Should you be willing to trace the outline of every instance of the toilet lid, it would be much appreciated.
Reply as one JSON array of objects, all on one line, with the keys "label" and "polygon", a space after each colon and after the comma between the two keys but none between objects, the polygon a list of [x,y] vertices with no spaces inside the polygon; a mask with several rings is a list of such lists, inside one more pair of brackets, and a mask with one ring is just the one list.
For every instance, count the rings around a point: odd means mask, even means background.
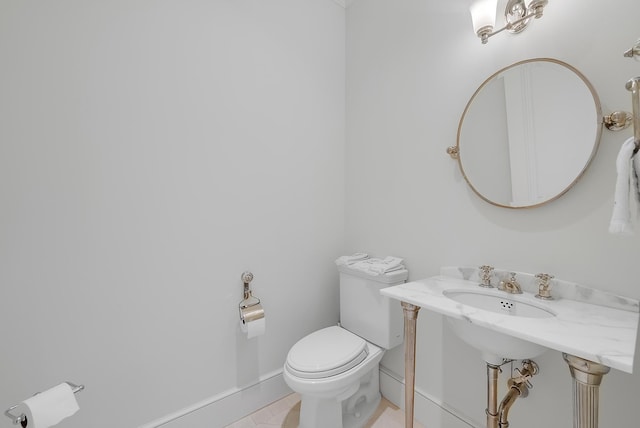
[{"label": "toilet lid", "polygon": [[367,357],[368,353],[365,340],[337,326],[333,326],[315,332],[303,338],[294,345],[289,352],[286,363],[291,373],[299,377],[313,379],[324,378],[342,373],[358,365]]}]

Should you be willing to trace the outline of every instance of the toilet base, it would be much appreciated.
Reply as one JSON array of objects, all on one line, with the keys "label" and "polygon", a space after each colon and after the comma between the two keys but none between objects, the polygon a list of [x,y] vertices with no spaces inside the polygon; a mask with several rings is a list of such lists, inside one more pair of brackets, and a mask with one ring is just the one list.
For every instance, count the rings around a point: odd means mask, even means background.
[{"label": "toilet base", "polygon": [[362,428],[372,417],[381,401],[381,394],[378,392],[374,398],[363,402],[359,406],[356,413],[344,413],[342,416],[342,428]]},{"label": "toilet base", "polygon": [[375,412],[381,400],[381,395],[379,389],[379,370],[377,366],[361,378],[359,382],[337,397],[320,397],[308,395],[301,395],[300,421],[299,428],[362,428]]}]

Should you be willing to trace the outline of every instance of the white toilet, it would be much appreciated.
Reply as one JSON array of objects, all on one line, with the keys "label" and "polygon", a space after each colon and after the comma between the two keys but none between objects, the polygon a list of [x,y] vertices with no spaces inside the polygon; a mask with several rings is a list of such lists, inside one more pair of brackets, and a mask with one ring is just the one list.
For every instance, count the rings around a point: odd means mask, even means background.
[{"label": "white toilet", "polygon": [[284,368],[284,378],[289,387],[301,396],[300,428],[358,428],[363,426],[373,414],[381,399],[379,383],[379,363],[385,351],[401,344],[403,340],[403,318],[400,304],[380,295],[379,289],[405,282],[409,272],[404,269],[376,276],[343,265],[338,267],[340,272],[340,326],[333,326],[316,331],[299,340],[289,351]]}]

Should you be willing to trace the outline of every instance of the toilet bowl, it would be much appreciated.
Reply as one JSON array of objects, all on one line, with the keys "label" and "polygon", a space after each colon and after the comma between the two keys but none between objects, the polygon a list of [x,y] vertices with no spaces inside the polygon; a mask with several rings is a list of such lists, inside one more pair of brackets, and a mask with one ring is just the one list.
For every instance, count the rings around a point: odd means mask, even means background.
[{"label": "toilet bowl", "polygon": [[339,263],[340,279],[340,326],[333,326],[316,331],[299,340],[289,351],[283,370],[284,379],[290,388],[301,395],[301,404],[299,428],[362,428],[376,409],[381,399],[379,380],[379,363],[385,351],[401,344],[403,337],[403,319],[400,305],[381,295],[379,289],[404,282],[408,276],[407,270],[403,268],[376,276]]},{"label": "toilet bowl", "polygon": [[290,349],[284,369],[284,379],[291,389],[299,393],[301,397],[300,428],[355,428],[362,427],[375,411],[381,399],[379,388],[379,363],[384,353],[383,349],[338,326],[333,326],[315,332],[303,338]]}]

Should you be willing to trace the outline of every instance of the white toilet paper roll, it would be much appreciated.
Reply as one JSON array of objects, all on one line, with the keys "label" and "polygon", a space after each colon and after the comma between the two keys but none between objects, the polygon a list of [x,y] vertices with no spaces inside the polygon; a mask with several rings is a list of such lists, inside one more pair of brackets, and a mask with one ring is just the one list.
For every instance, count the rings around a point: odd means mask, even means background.
[{"label": "white toilet paper roll", "polygon": [[248,339],[259,336],[264,335],[265,331],[266,322],[265,324],[265,318],[261,318],[256,320],[245,323],[241,322],[241,330],[246,334]]},{"label": "white toilet paper roll", "polygon": [[50,389],[35,395],[22,403],[24,406],[23,410],[27,418],[28,428],[48,428],[57,424],[64,419],[76,413],[79,409],[72,387],[65,382]]}]

